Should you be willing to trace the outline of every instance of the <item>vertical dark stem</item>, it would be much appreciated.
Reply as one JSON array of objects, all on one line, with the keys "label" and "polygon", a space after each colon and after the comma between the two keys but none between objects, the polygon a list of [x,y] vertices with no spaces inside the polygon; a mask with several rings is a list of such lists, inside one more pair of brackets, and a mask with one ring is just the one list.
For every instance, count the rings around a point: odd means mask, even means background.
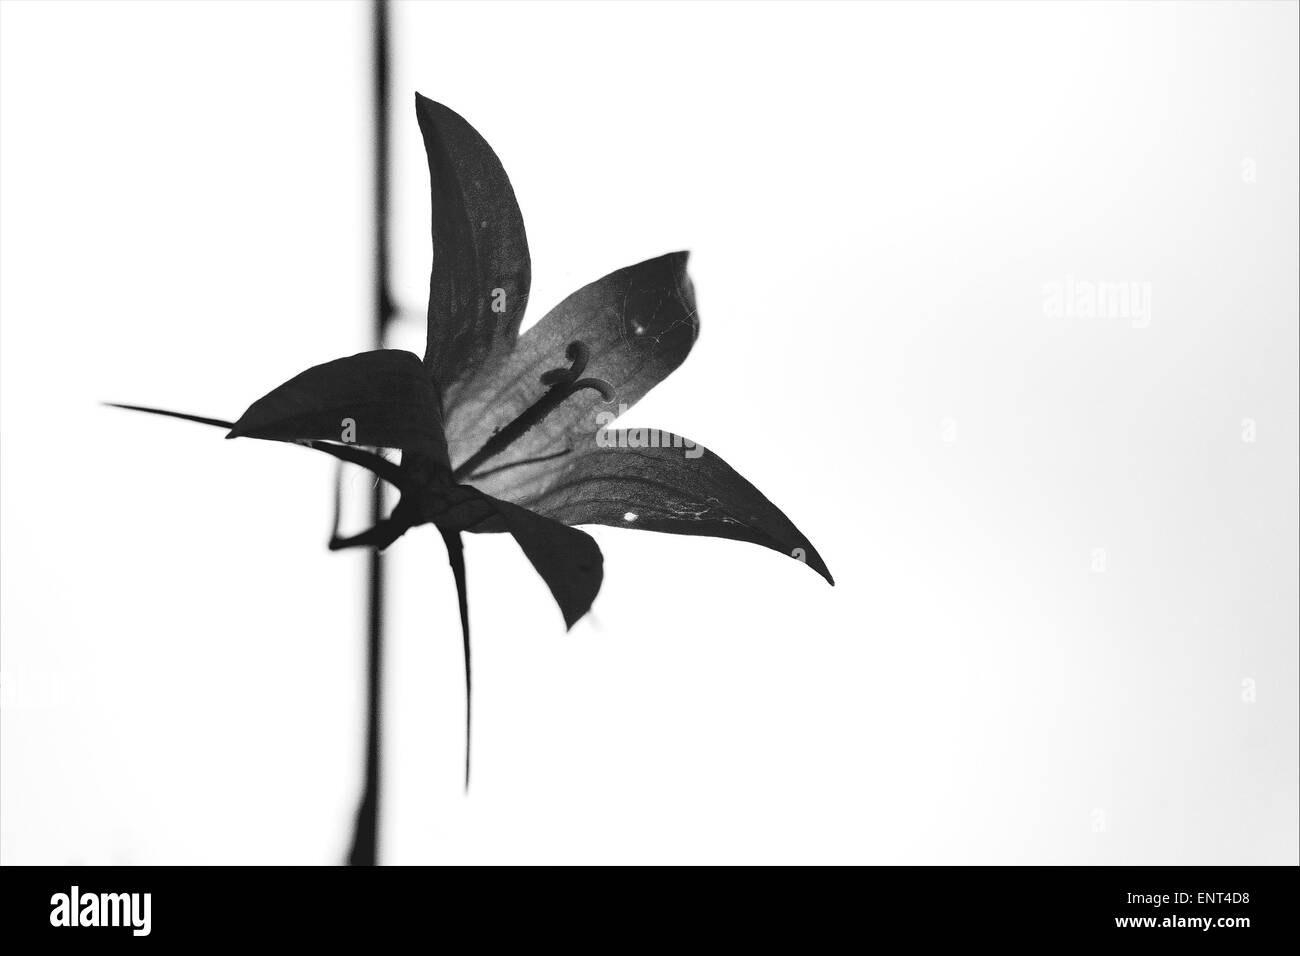
[{"label": "vertical dark stem", "polygon": [[465,719],[465,789],[468,793],[470,776],[472,714],[472,684],[471,651],[467,596],[467,584],[462,539],[459,532],[451,531],[442,531],[457,588],[460,617],[462,627],[466,702]]},{"label": "vertical dark stem", "polygon": [[[364,790],[358,809],[354,836],[348,859],[349,865],[375,865],[377,861],[381,755],[384,566],[382,552],[371,548],[368,552],[367,583],[367,715]],[[373,164],[374,241],[373,260],[373,339],[376,348],[383,348],[387,325],[393,312],[388,279],[388,151],[389,97],[388,0],[374,0],[372,33],[374,145]],[[383,482],[376,482],[371,499],[371,525],[380,523],[385,516]]]}]

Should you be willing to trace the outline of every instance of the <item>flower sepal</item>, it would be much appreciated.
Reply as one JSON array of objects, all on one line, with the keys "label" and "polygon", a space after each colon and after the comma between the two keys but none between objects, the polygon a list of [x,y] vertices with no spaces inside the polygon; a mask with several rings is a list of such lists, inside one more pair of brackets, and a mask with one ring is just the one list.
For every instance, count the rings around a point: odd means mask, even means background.
[{"label": "flower sepal", "polygon": [[365,352],[309,368],[254,402],[232,426],[227,438],[245,437],[293,442],[326,441],[416,452],[445,466],[448,462],[439,388],[419,358],[407,351],[383,349]]}]

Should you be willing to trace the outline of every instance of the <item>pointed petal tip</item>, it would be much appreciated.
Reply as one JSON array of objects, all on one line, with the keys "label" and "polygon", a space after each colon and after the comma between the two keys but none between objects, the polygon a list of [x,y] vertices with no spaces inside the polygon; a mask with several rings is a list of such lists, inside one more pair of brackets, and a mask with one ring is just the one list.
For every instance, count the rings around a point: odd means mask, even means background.
[{"label": "pointed petal tip", "polygon": [[804,556],[794,555],[799,562],[806,565],[825,580],[830,586],[835,587],[835,581],[827,565],[815,548],[809,542],[805,542],[806,546]]},{"label": "pointed petal tip", "polygon": [[435,121],[445,118],[452,118],[468,124],[464,117],[446,105],[422,94],[417,91],[415,95],[415,105],[418,119],[426,117]]},{"label": "pointed petal tip", "polygon": [[[590,602],[584,607],[569,606],[560,608],[565,627],[565,632],[568,633],[591,612],[595,599],[598,593],[593,595]],[[603,581],[603,560],[602,565],[597,571]],[[583,571],[590,574],[594,569],[584,566]]]},{"label": "pointed petal tip", "polygon": [[677,250],[665,254],[660,258],[672,261],[676,269],[684,272],[686,270],[689,260],[691,254],[689,250]]}]

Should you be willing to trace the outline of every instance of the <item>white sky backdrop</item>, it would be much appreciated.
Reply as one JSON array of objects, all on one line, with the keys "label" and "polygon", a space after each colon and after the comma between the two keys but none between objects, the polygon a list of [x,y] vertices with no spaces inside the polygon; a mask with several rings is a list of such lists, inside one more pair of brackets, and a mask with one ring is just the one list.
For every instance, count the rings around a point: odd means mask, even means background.
[{"label": "white sky backdrop", "polygon": [[[531,321],[580,284],[648,256],[689,247],[703,330],[690,360],[628,418],[698,439],[761,487],[819,547],[839,585],[750,545],[598,528],[607,576],[593,616],[567,635],[544,587],[509,540],[488,535],[467,544],[476,662],[475,780],[461,795],[462,677],[453,588],[436,534],[408,533],[392,553],[384,860],[388,862],[814,862],[1297,863],[1297,207],[1297,9],[1295,5],[399,4],[394,12],[394,286],[405,312],[392,344],[421,350],[428,261],[426,169],[410,99],[417,89],[464,114],[500,153],[523,207],[534,263]],[[137,401],[227,418],[303,367],[369,347],[368,8],[351,4],[5,4],[0,5],[0,689],[0,859],[4,862],[338,862],[345,848],[359,784],[363,669],[362,557],[326,553],[332,463],[309,452],[97,407],[98,400]],[[1152,321],[1047,316],[1045,283],[1149,282]]]}]

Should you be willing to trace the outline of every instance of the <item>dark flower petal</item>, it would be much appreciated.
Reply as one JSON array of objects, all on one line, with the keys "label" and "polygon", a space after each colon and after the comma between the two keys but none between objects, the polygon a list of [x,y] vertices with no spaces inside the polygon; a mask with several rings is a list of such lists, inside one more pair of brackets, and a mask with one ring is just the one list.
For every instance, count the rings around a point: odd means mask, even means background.
[{"label": "dark flower petal", "polygon": [[505,467],[500,479],[484,489],[505,489],[548,467],[524,462],[543,456],[559,454],[590,437],[625,407],[630,407],[683,362],[697,337],[698,321],[692,284],[686,272],[688,253],[677,251],[611,273],[571,294],[521,337],[513,353],[485,367],[480,375],[446,403],[449,448],[454,466],[462,464],[497,431],[509,424],[547,392],[552,370],[569,370],[572,364],[571,344],[580,343],[586,347],[586,362],[579,379],[609,385],[613,396],[605,396],[595,387],[581,388],[499,455],[474,469],[476,473]]},{"label": "dark flower petal", "polygon": [[532,510],[569,525],[591,523],[680,534],[716,536],[760,544],[806,563],[833,585],[833,577],[816,549],[779,508],[717,455],[682,437],[652,429],[609,430],[566,458],[551,461],[552,473],[536,481],[521,503]]},{"label": "dark flower petal", "polygon": [[472,375],[493,352],[507,352],[515,343],[529,293],[531,274],[530,257],[522,218],[511,184],[497,156],[483,138],[463,118],[443,105],[416,94],[416,111],[427,154],[431,185],[433,261],[431,274],[425,362],[448,395],[455,392],[458,384]]},{"label": "dark flower petal", "polygon": [[590,535],[513,504],[482,496],[494,509],[499,520],[490,519],[466,530],[478,533],[507,531],[512,534],[529,560],[547,585],[560,608],[567,628],[571,628],[590,608],[599,590],[603,577],[603,557],[596,542]]},{"label": "dark flower petal", "polygon": [[251,405],[226,437],[247,437],[287,441],[324,440],[421,451],[446,464],[447,457],[438,392],[429,373],[414,354],[399,350],[376,350],[325,363],[302,372]]}]

